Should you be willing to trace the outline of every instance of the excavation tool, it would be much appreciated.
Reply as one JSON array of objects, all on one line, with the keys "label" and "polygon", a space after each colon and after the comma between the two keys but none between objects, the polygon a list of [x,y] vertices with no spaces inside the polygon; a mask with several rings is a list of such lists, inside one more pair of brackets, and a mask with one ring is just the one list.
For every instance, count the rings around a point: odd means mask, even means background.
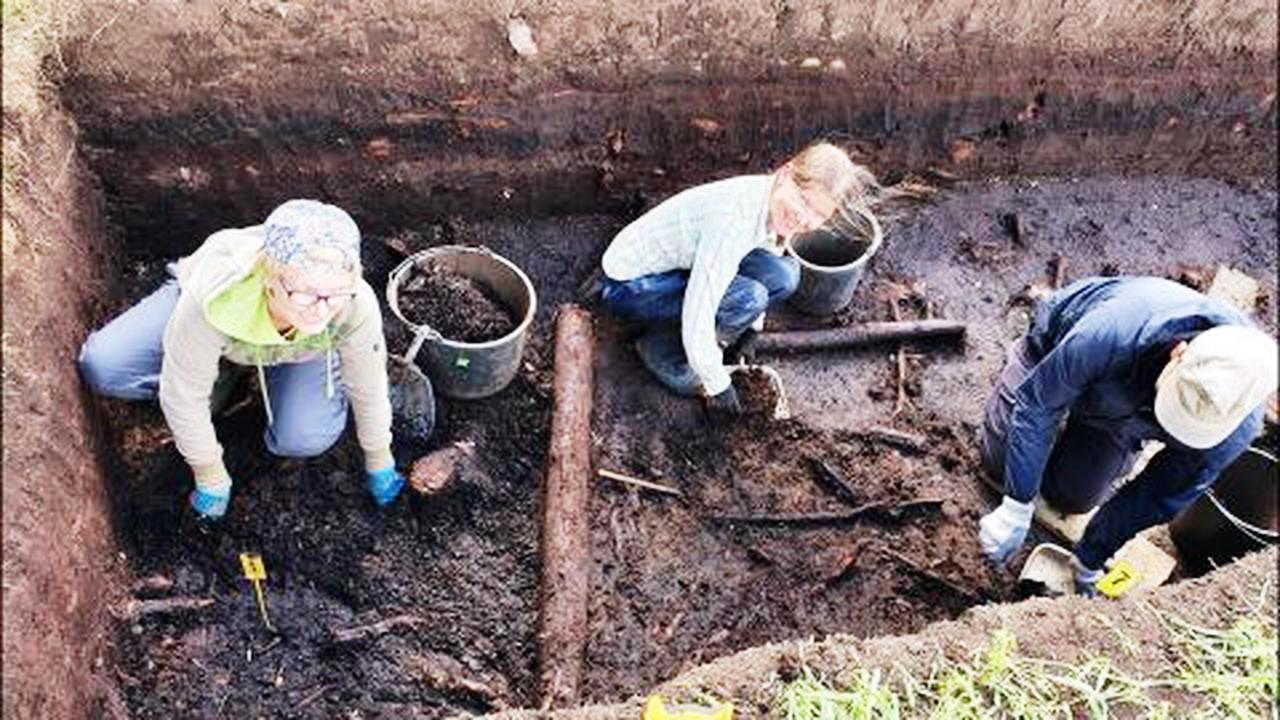
[{"label": "excavation tool", "polygon": [[266,580],[265,566],[260,555],[256,553],[241,553],[239,557],[245,578],[253,583],[259,611],[265,626],[270,632],[276,632],[268,617],[261,583]]},{"label": "excavation tool", "polygon": [[662,697],[657,695],[651,695],[647,701],[642,716],[642,720],[733,720],[734,710],[732,704],[725,702],[710,706],[688,705],[673,705],[667,708]]},{"label": "excavation tool", "polygon": [[[1075,569],[1072,563],[1072,552],[1052,543],[1043,543],[1034,548],[1023,567],[1018,581],[1035,594],[1066,595],[1075,593],[1074,579]],[[1142,572],[1125,559],[1117,559],[1105,575],[1097,582],[1096,589],[1102,594],[1111,598],[1118,598],[1140,586],[1143,576]]]}]

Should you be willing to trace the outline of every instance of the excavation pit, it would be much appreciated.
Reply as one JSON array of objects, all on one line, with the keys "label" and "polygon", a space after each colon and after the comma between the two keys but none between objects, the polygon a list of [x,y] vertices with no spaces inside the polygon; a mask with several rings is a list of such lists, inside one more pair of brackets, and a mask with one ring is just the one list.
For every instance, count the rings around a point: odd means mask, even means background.
[{"label": "excavation pit", "polygon": [[[59,431],[102,441],[76,457],[93,471],[73,489],[99,488],[86,504],[113,522],[101,546],[126,558],[98,584],[57,563],[45,584],[120,606],[137,594],[215,602],[110,621],[100,649],[108,689],[45,672],[61,693],[122,702],[132,716],[431,717],[537,705],[538,513],[552,399],[550,341],[556,307],[572,300],[614,233],[677,189],[731,174],[767,172],[811,138],[835,136],[890,183],[926,181],[939,193],[885,220],[885,237],[848,307],[833,317],[771,313],[770,329],[808,328],[890,318],[890,298],[907,312],[969,322],[964,348],[910,346],[902,383],[893,347],[769,359],[783,379],[794,420],[749,419],[724,432],[709,427],[697,403],[667,395],[646,375],[617,325],[599,315],[592,465],[673,486],[681,497],[638,491],[605,479],[595,481],[591,515],[592,586],[582,703],[624,698],[709,659],[769,642],[839,633],[867,637],[911,633],[980,605],[1014,599],[1013,579],[981,562],[973,529],[990,502],[979,481],[974,427],[1004,346],[1026,325],[1025,286],[1052,281],[1046,262],[1063,255],[1068,279],[1115,272],[1172,276],[1229,265],[1261,281],[1258,309],[1276,308],[1275,177],[1274,81],[1260,70],[1274,45],[1192,70],[1159,62],[1179,51],[1156,40],[1137,57],[1003,45],[984,35],[985,54],[865,58],[866,76],[806,66],[803,23],[770,45],[769,64],[727,50],[702,68],[644,65],[645,53],[586,38],[637,67],[621,81],[583,48],[545,65],[527,64],[498,41],[479,40],[425,69],[394,54],[395,36],[428,19],[395,7],[404,22],[374,34],[359,15],[313,18],[314,44],[291,40],[289,15],[262,27],[259,9],[214,10],[197,2],[187,24],[154,8],[116,21],[91,3],[85,31],[68,39],[62,100],[80,128],[70,168],[86,198],[102,198],[104,218],[82,220],[64,276],[87,279],[70,295],[81,325],[54,325],[48,347],[68,364],[83,333],[147,294],[163,277],[165,261],[190,251],[214,229],[252,225],[286,197],[319,197],[349,209],[363,230],[366,277],[378,289],[404,254],[451,243],[485,245],[529,274],[540,302],[513,382],[489,399],[438,401],[429,450],[471,441],[475,459],[439,493],[375,513],[364,489],[360,453],[350,432],[316,461],[273,460],[263,446],[264,416],[250,394],[216,422],[236,487],[228,522],[212,536],[187,524],[183,503],[191,482],[155,406],[70,398],[65,405],[86,408],[87,427]],[[239,576],[238,553],[260,552],[267,564],[266,602],[278,635],[262,627],[251,586]],[[163,79],[148,73],[125,26],[156,40],[150,54],[198,48]],[[740,516],[842,513],[854,503],[883,506],[853,520],[758,523]],[[461,14],[449,37],[489,38],[491,18]],[[818,481],[822,463],[849,481],[857,496],[841,500]],[[31,365],[31,385],[65,388],[75,379]],[[368,56],[340,48],[346,33],[383,39]],[[37,322],[46,310],[19,286],[15,313]],[[574,35],[547,16],[543,52]],[[39,421],[8,441],[38,446]],[[75,534],[55,520],[52,555]],[[390,332],[391,351],[402,352],[410,338]],[[88,612],[65,603],[61,623]],[[160,576],[161,592],[133,585]],[[1274,313],[1258,312],[1273,333]]]}]

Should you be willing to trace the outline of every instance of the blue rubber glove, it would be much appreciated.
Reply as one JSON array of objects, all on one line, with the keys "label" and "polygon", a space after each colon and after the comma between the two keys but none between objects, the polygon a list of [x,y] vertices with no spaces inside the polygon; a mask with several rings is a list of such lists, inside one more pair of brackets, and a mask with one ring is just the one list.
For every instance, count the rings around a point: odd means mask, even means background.
[{"label": "blue rubber glove", "polygon": [[1034,504],[1030,502],[1023,503],[1005,495],[1000,506],[979,521],[979,541],[983,552],[993,563],[1002,564],[1021,547],[1028,531],[1034,510]]},{"label": "blue rubber glove", "polygon": [[200,519],[213,521],[220,520],[225,514],[228,508],[231,484],[228,484],[225,488],[209,489],[196,488],[189,496],[189,504]]},{"label": "blue rubber glove", "polygon": [[394,501],[404,486],[405,482],[404,478],[396,469],[393,464],[379,470],[368,472],[368,487],[375,503],[380,507],[386,507]]}]

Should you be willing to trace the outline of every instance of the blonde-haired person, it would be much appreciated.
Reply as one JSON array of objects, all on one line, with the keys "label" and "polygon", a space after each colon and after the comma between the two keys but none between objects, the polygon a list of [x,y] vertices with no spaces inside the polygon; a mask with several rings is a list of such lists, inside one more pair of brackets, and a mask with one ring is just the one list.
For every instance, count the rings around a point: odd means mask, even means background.
[{"label": "blonde-haired person", "polygon": [[211,399],[222,359],[255,369],[267,417],[265,443],[271,453],[285,457],[311,457],[325,452],[344,431],[349,402],[365,459],[369,490],[379,507],[392,503],[404,485],[391,454],[391,414],[386,367],[386,348],[377,296],[361,275],[359,230],[350,216],[340,208],[313,200],[290,200],[274,210],[262,225],[214,232],[194,253],[178,261],[174,279],[93,334],[85,341],[78,359],[83,378],[99,394],[126,399],[158,399],[179,451],[190,466],[196,483],[188,501],[200,519],[219,520],[227,510],[232,484],[212,422]]},{"label": "blonde-haired person", "polygon": [[742,412],[724,363],[724,346],[749,344],[754,331],[760,329],[766,309],[789,298],[799,283],[799,268],[794,259],[781,255],[786,239],[818,228],[837,216],[850,212],[876,185],[871,172],[853,162],[843,150],[828,142],[813,143],[770,174],[738,176],[687,189],[661,203],[620,231],[603,255],[601,301],[612,314],[643,329],[635,347],[643,363],[666,387],[681,395],[704,397],[714,419],[720,420]]}]

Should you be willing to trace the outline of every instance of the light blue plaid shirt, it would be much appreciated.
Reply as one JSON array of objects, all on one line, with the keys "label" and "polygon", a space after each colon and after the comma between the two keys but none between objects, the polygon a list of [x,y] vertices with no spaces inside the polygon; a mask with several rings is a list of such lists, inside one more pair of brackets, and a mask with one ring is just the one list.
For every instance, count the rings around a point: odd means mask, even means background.
[{"label": "light blue plaid shirt", "polygon": [[730,377],[723,365],[722,352],[716,340],[715,318],[718,307],[743,258],[755,248],[782,250],[767,230],[768,201],[773,175],[751,175],[734,177],[691,188],[669,198],[624,228],[607,248],[602,261],[603,272],[612,280],[622,281],[673,270],[689,270],[690,276],[684,299],[681,322],[682,342],[691,368],[698,374],[708,395],[718,394],[730,385]]}]

